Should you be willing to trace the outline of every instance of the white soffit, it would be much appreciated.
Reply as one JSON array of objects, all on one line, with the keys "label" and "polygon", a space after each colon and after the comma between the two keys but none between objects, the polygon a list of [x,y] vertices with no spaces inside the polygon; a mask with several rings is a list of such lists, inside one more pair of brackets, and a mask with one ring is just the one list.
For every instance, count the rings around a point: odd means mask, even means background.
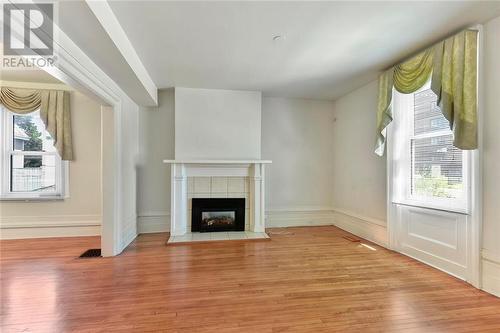
[{"label": "white soffit", "polygon": [[157,88],[141,61],[135,50],[110,7],[107,1],[103,0],[99,1],[86,0],[87,4],[118,49],[130,67],[134,72],[150,96],[154,104],[157,104],[158,98]]},{"label": "white soffit", "polygon": [[103,71],[135,102],[139,105],[150,106],[156,105],[157,100],[151,96],[150,89],[145,86],[127,60],[118,48],[89,7],[85,1],[58,1],[58,24],[60,28],[65,34],[71,40]]}]

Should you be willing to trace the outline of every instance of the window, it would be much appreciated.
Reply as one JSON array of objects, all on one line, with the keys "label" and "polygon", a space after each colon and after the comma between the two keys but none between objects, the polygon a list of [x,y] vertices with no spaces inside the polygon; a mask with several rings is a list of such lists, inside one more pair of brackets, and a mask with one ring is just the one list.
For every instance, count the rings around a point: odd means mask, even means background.
[{"label": "window", "polygon": [[67,163],[62,161],[53,144],[53,139],[46,130],[38,111],[23,115],[17,115],[1,107],[2,148],[1,165],[2,176],[1,181],[1,199],[38,199],[63,198],[66,192],[67,180]]},{"label": "window", "polygon": [[402,94],[395,92],[395,111],[398,122],[394,134],[399,142],[398,163],[396,167],[399,171],[399,192],[395,200],[400,203],[456,211],[467,211],[468,199],[468,166],[469,152],[461,150],[453,146],[453,135],[448,122],[437,105],[437,97],[429,88],[429,84],[413,94]]}]

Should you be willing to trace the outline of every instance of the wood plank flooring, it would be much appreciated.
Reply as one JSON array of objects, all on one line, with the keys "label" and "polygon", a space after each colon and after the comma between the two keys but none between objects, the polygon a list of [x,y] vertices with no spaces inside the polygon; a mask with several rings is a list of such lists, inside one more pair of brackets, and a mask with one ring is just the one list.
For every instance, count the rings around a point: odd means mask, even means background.
[{"label": "wood plank flooring", "polygon": [[167,234],[142,235],[118,257],[110,258],[76,259],[85,249],[99,247],[99,238],[93,237],[2,241],[0,257],[1,271],[1,332],[238,332],[266,333],[285,332],[500,332],[500,299],[478,290],[459,280],[409,258],[366,242],[372,249],[342,238],[348,233],[334,227],[306,227],[302,228],[270,229],[272,241],[234,242],[220,242],[166,246]]}]

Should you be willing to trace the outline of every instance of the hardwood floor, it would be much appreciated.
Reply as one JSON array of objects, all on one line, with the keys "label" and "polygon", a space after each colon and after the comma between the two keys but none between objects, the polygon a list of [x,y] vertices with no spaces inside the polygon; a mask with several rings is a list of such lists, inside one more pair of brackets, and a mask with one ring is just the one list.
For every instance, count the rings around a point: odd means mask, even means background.
[{"label": "hardwood floor", "polygon": [[87,248],[99,247],[99,239],[95,237],[1,241],[1,332],[250,332],[254,333],[281,332],[500,332],[500,299],[478,290],[461,281],[411,259],[366,242],[372,249],[342,238],[348,233],[334,227],[306,227],[302,228],[270,229],[272,241],[221,242],[166,246],[166,234],[141,235],[121,256],[110,258],[76,259]]}]

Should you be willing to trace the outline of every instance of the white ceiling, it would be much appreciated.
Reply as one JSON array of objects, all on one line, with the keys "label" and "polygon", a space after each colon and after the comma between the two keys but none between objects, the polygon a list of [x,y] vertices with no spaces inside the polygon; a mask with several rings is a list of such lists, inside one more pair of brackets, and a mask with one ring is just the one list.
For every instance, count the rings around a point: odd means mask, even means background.
[{"label": "white ceiling", "polygon": [[[375,78],[380,70],[459,29],[500,15],[500,2],[214,2],[111,1],[110,6],[157,87],[164,88],[175,86],[229,89],[262,90],[266,95],[325,99],[334,99]],[[285,39],[277,43],[272,40],[274,35],[283,35]]]},{"label": "white ceiling", "polygon": [[[486,21],[500,15],[500,1],[401,1],[287,2],[283,1],[267,2],[256,1],[234,2],[112,1],[108,0],[110,19],[107,23],[126,34],[125,42],[136,52],[149,77],[159,89],[176,86],[224,89],[258,90],[269,96],[295,97],[333,100],[376,78],[380,71],[423,48],[465,27]],[[138,104],[151,105],[151,98],[144,86],[144,77],[134,69],[125,53],[116,46],[125,41],[118,41],[106,30],[85,1],[59,1],[59,26],[72,40]],[[272,42],[275,35],[284,36],[279,42]]]}]

